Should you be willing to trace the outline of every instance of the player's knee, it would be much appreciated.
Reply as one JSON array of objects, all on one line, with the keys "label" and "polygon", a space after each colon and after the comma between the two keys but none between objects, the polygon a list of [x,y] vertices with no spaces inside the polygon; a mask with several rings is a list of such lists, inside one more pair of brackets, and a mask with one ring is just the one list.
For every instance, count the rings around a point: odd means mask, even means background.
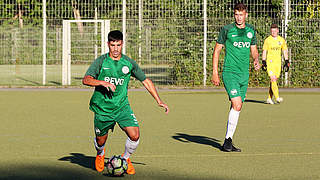
[{"label": "player's knee", "polygon": [[242,100],[240,96],[238,97],[237,97],[231,100],[232,101],[232,105],[231,105],[234,110],[239,111],[241,110],[242,106]]},{"label": "player's knee", "polygon": [[138,133],[137,135],[134,135],[129,137],[131,141],[138,141],[140,137],[139,137]]},{"label": "player's knee", "polygon": [[235,111],[241,111],[242,105],[236,105],[232,107]]}]

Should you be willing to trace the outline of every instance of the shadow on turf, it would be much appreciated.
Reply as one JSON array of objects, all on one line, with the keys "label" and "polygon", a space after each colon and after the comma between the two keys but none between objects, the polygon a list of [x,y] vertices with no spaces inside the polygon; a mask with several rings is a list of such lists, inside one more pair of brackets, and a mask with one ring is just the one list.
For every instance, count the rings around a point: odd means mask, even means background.
[{"label": "shadow on turf", "polygon": [[221,149],[221,145],[220,143],[221,141],[216,139],[204,136],[190,135],[182,133],[176,133],[176,135],[171,137],[174,139],[182,142],[189,143],[191,142],[201,144],[212,146],[220,150]]},{"label": "shadow on turf", "polygon": [[[59,159],[57,160],[63,161],[67,161],[71,163],[77,164],[83,167],[94,170],[95,172],[95,157],[87,156],[83,154],[79,153],[70,153],[71,156],[70,156],[63,157]],[[137,162],[132,162],[133,164],[146,165],[145,163]],[[108,159],[110,158],[106,158],[106,162]]]},{"label": "shadow on turf", "polygon": [[34,85],[42,85],[38,82],[26,79],[22,77],[18,77],[20,76],[16,77],[17,79],[27,82],[32,83]]},{"label": "shadow on turf", "polygon": [[94,166],[95,162],[95,157],[87,156],[83,154],[79,153],[70,153],[71,156],[67,156],[59,159],[57,160],[64,161],[69,161],[71,163],[77,164],[83,167],[88,168],[94,170],[95,170]]},{"label": "shadow on turf", "polygon": [[0,179],[3,180],[91,180],[114,179],[126,179],[149,180],[235,180],[229,178],[217,177],[208,175],[208,177],[197,177],[197,175],[190,177],[183,176],[180,174],[175,174],[174,171],[169,174],[159,172],[159,170],[147,169],[141,169],[136,175],[132,176],[126,175],[122,177],[114,177],[106,176],[103,174],[91,171],[65,166],[53,166],[49,164],[47,165],[40,165],[35,163],[34,165],[26,164],[11,164],[4,168],[0,168]]},{"label": "shadow on turf", "polygon": [[266,102],[264,101],[257,100],[245,99],[245,102],[255,103],[266,104]]}]

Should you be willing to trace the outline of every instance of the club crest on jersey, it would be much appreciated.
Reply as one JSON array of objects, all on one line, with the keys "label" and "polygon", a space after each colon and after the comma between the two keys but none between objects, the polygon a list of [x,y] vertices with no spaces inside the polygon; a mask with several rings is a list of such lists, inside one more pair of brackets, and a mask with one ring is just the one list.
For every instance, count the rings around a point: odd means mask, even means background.
[{"label": "club crest on jersey", "polygon": [[95,131],[97,135],[101,133],[100,129],[96,128],[95,127]]},{"label": "club crest on jersey", "polygon": [[235,89],[233,89],[229,92],[233,95],[236,95],[237,94],[237,90]]},{"label": "club crest on jersey", "polygon": [[125,74],[129,73],[129,68],[127,66],[123,66],[122,68],[122,72]]},{"label": "club crest on jersey", "polygon": [[281,45],[281,43],[282,42],[278,41],[278,45]]},{"label": "club crest on jersey", "polygon": [[253,36],[254,35],[250,32],[248,32],[247,35],[247,37],[251,39]]}]

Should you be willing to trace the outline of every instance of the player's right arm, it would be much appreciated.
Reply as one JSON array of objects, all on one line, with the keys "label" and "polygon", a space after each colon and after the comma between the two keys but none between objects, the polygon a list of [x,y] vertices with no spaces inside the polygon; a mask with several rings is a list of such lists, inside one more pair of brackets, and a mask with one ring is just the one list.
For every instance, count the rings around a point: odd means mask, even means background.
[{"label": "player's right arm", "polygon": [[214,49],[213,56],[213,70],[212,79],[212,83],[217,86],[220,84],[220,80],[218,72],[218,65],[220,53],[224,45],[217,42]]},{"label": "player's right arm", "polygon": [[116,88],[116,86],[110,83],[105,81],[99,80],[98,79],[100,72],[100,71],[102,67],[103,59],[104,61],[105,57],[106,56],[102,55],[93,62],[89,67],[82,81],[83,84],[89,86],[95,87],[97,86],[101,86],[106,87],[109,91],[110,89],[114,92]]},{"label": "player's right arm", "polygon": [[89,75],[87,75],[83,78],[82,83],[85,85],[94,87],[99,86],[103,86],[107,88],[107,89],[111,89],[114,93],[115,92],[116,86],[108,82],[95,79],[95,78]]}]

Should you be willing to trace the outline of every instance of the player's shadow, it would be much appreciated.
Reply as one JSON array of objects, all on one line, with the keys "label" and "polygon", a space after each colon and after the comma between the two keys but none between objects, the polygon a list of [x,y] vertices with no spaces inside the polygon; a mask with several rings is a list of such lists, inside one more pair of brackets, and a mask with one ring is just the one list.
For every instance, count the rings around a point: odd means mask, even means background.
[{"label": "player's shadow", "polygon": [[176,133],[176,135],[171,137],[174,139],[183,142],[188,143],[192,142],[195,143],[207,145],[214,147],[218,149],[221,149],[221,145],[220,143],[221,141],[216,139],[204,136],[192,135],[181,133]]},{"label": "player's shadow", "polygon": [[[95,172],[95,157],[87,156],[83,154],[79,153],[70,153],[70,156],[63,157],[57,160],[64,161],[69,161],[71,163],[77,164],[83,167],[94,170]],[[137,162],[132,161],[132,164],[146,165],[145,163]],[[109,158],[105,158],[105,162],[108,161]]]},{"label": "player's shadow", "polygon": [[79,153],[70,153],[70,156],[63,157],[57,160],[64,161],[69,161],[71,163],[77,164],[83,167],[90,169],[95,170],[94,166],[95,162],[95,157],[87,156],[83,154]]},{"label": "player's shadow", "polygon": [[245,99],[245,102],[255,103],[266,104],[266,102],[265,101],[255,100],[249,99]]}]

